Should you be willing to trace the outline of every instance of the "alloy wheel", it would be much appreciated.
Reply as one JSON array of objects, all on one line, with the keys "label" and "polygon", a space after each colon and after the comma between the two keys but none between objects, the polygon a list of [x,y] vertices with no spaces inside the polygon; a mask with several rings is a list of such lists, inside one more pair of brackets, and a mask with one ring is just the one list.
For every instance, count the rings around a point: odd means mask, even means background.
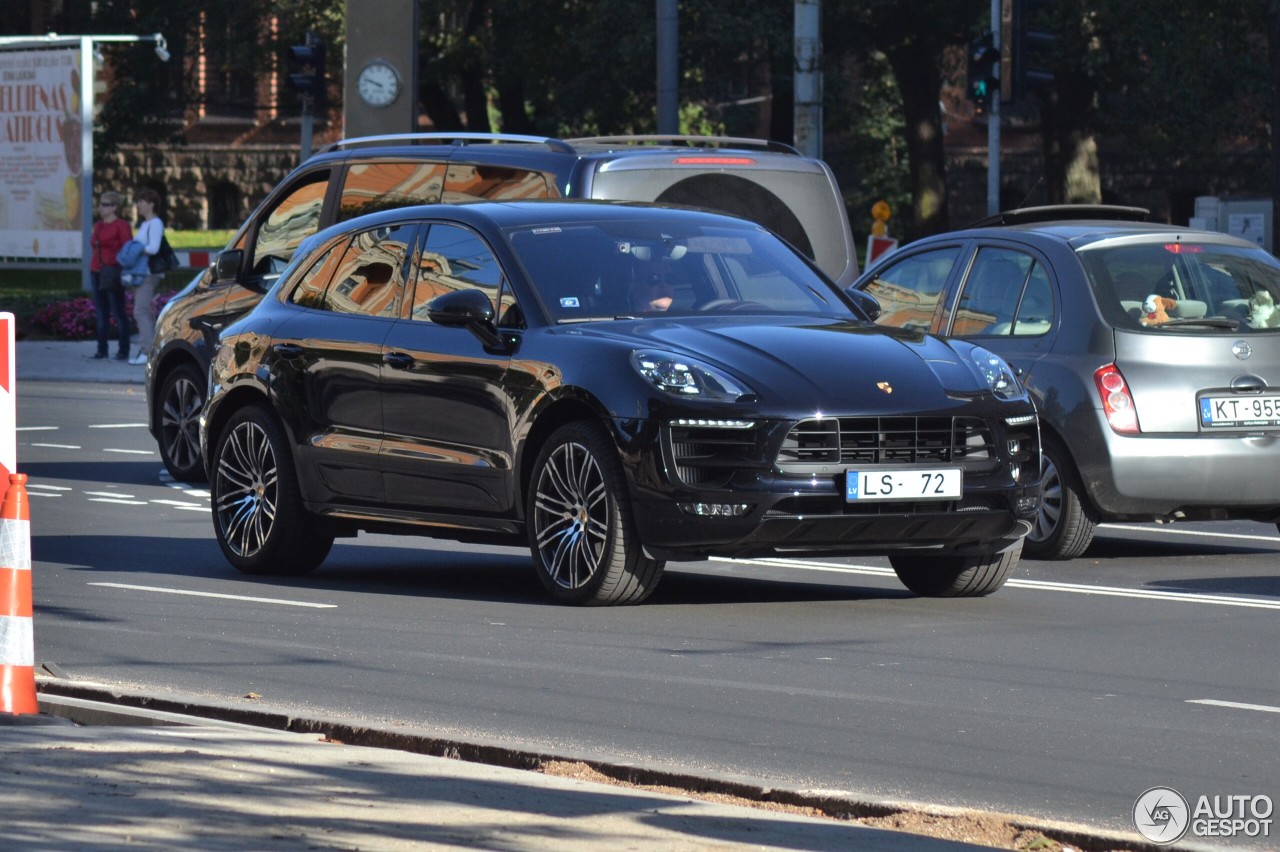
[{"label": "alloy wheel", "polygon": [[610,522],[609,496],[602,471],[589,449],[581,443],[569,442],[557,447],[543,467],[536,485],[534,527],[537,546],[549,576],[557,586],[567,589],[577,589],[590,582],[600,568],[605,558]]},{"label": "alloy wheel", "polygon": [[215,512],[226,545],[239,557],[252,557],[266,544],[276,520],[279,473],[274,451],[268,435],[257,422],[247,421],[237,425],[221,446],[221,451],[217,461],[215,493],[217,500]]},{"label": "alloy wheel", "polygon": [[173,377],[161,402],[160,419],[161,438],[163,451],[172,473],[177,475],[181,472],[198,470],[201,464],[201,457],[199,445],[199,415],[204,403],[203,394],[197,384],[184,371]]}]

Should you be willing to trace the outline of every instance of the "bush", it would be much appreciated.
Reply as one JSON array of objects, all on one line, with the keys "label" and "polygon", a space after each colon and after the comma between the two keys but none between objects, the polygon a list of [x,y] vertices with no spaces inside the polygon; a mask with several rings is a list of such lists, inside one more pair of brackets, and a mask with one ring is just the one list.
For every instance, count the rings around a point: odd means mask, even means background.
[{"label": "bush", "polygon": [[[54,339],[69,340],[91,340],[96,339],[95,306],[91,296],[83,295],[50,304],[38,311],[31,319],[33,329]],[[156,295],[152,308],[157,314],[172,296],[173,291]],[[134,291],[126,287],[125,294],[126,315],[132,317]],[[114,338],[118,333],[114,318],[108,315],[109,338]],[[136,326],[130,318],[130,333],[136,333]]]}]

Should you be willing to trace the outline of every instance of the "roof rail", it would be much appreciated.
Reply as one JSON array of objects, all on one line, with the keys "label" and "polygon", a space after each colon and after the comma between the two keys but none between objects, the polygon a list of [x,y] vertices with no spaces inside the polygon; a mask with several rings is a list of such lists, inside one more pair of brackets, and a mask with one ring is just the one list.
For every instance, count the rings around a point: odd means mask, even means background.
[{"label": "roof rail", "polygon": [[701,146],[754,148],[799,155],[799,151],[791,145],[771,140],[740,137],[653,134],[651,135],[623,135],[574,138],[565,141],[571,144],[640,145],[662,145],[692,147]]},{"label": "roof rail", "polygon": [[1012,209],[984,218],[970,224],[966,228],[978,228],[1047,222],[1078,219],[1113,220],[1118,221],[1148,221],[1151,212],[1145,208],[1115,205],[1065,204]]},{"label": "roof rail", "polygon": [[411,133],[356,137],[337,141],[326,146],[317,153],[323,153],[362,146],[381,145],[392,143],[408,144],[427,143],[449,143],[461,145],[472,143],[498,143],[541,144],[561,153],[575,153],[573,148],[565,142],[555,138],[513,134],[504,134],[469,132],[433,132],[431,133]]}]

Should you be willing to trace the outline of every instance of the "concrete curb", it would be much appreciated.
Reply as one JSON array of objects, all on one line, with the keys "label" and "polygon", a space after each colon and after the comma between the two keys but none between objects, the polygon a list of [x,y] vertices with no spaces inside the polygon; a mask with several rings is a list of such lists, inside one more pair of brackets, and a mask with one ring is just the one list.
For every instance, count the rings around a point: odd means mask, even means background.
[{"label": "concrete curb", "polygon": [[[219,724],[244,730],[268,728],[273,730],[317,735],[342,743],[452,759],[502,768],[537,771],[550,762],[582,763],[623,786],[674,788],[694,796],[710,794],[733,796],[750,803],[787,805],[814,809],[831,819],[844,821],[904,813],[924,813],[944,817],[971,814],[969,810],[926,803],[870,799],[842,790],[795,790],[760,786],[741,779],[700,776],[665,768],[626,763],[615,763],[578,755],[557,755],[494,743],[445,739],[402,727],[355,724],[340,720],[304,717],[228,704],[210,703],[179,696],[168,698],[124,691],[109,686],[37,676],[40,705],[83,724]],[[1137,840],[1135,836],[1074,823],[1050,821],[1013,814],[988,814],[1021,829],[1038,832],[1060,844],[1088,852],[1106,852],[1118,849],[1151,852],[1169,849]],[[135,720],[96,723],[89,719]],[[1197,847],[1180,845],[1179,850]]]}]

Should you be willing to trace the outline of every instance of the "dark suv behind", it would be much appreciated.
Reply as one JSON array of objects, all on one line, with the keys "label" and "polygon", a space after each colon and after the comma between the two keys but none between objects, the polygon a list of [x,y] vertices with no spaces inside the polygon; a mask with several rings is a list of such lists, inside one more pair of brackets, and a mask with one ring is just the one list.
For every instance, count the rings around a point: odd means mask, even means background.
[{"label": "dark suv behind", "polygon": [[170,300],[158,321],[146,375],[149,425],[167,469],[178,479],[196,481],[204,479],[197,420],[205,399],[207,367],[220,329],[252,308],[285,267],[303,240],[323,227],[371,212],[407,205],[505,199],[586,198],[679,204],[735,214],[761,223],[795,246],[840,286],[857,278],[857,261],[847,216],[836,181],[827,165],[780,143],[738,138],[663,136],[602,137],[570,140],[495,134],[403,134],[346,140],[323,149],[288,175],[249,217],[215,263]]}]

